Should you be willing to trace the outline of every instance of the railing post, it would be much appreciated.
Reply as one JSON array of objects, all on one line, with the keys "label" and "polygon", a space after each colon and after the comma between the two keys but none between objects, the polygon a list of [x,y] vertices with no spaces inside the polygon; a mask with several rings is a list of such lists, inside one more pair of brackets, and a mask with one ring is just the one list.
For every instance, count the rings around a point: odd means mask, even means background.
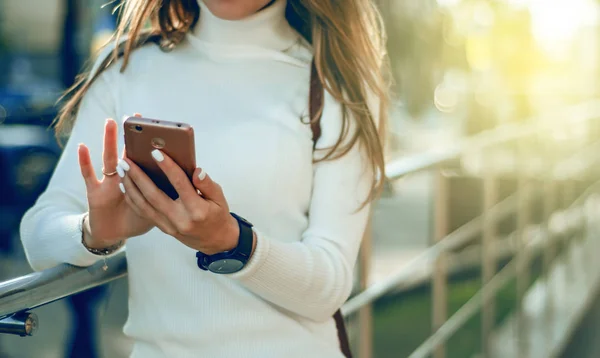
[{"label": "railing post", "polygon": [[564,252],[563,253],[563,260],[565,264],[565,279],[571,281],[575,278],[574,268],[571,263],[572,253],[570,247],[575,238],[574,232],[576,232],[572,218],[574,208],[570,208],[576,197],[574,184],[575,182],[573,177],[570,176],[563,181],[563,204],[564,208],[562,212],[566,213],[566,229],[564,234],[561,238],[563,241]]},{"label": "railing post", "polygon": [[[551,233],[550,220],[556,207],[556,180],[554,176],[550,176],[544,183],[544,218],[547,243],[544,247],[543,255],[542,276],[546,289],[547,293],[551,292],[551,287],[552,283],[550,279],[550,271],[556,252],[554,238]],[[544,317],[545,323],[545,339],[548,343],[552,341],[553,333],[554,305],[553,294],[546,294],[545,297]]]},{"label": "railing post", "polygon": [[[372,310],[372,304],[368,304],[359,309],[358,318],[359,327],[358,331],[359,335],[358,340],[358,357],[363,358],[371,358],[373,353]],[[369,219],[368,223],[362,243],[361,249],[359,255],[359,280],[360,292],[364,291],[369,285],[369,280],[372,252],[372,219]]]},{"label": "railing post", "polygon": [[493,329],[495,321],[495,300],[487,291],[486,285],[491,280],[495,273],[497,268],[496,251],[496,223],[491,212],[491,210],[497,200],[497,195],[496,180],[493,166],[485,165],[483,175],[483,201],[481,254],[482,282],[483,297],[481,327],[482,331],[481,338],[481,346],[484,357],[490,357],[490,352],[488,339]]},{"label": "railing post", "polygon": [[529,331],[528,322],[525,315],[523,301],[530,282],[530,259],[528,249],[528,236],[526,231],[530,218],[529,212],[530,188],[528,181],[527,162],[527,155],[524,144],[521,140],[518,145],[518,162],[517,173],[518,177],[517,192],[517,223],[516,234],[517,240],[515,260],[516,260],[516,284],[517,288],[516,307],[516,317],[517,319],[515,333],[516,333],[515,340],[517,347],[518,358],[527,358],[529,349]]},{"label": "railing post", "polygon": [[[448,280],[446,257],[445,253],[438,256],[434,264],[432,283],[432,328],[433,332],[437,331],[447,320],[447,278]],[[443,172],[442,167],[435,171],[435,176],[434,180],[435,184],[434,205],[433,241],[436,243],[444,239],[448,233],[448,182]],[[434,358],[444,358],[446,354],[446,349],[445,344],[442,344],[435,349]]]}]

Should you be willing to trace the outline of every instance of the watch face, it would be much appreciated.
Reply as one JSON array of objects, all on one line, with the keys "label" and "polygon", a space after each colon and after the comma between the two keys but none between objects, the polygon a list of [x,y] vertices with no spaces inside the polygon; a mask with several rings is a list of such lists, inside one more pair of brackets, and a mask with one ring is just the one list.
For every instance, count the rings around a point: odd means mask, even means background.
[{"label": "watch face", "polygon": [[223,260],[218,260],[211,263],[208,268],[211,272],[225,274],[233,273],[239,271],[244,267],[244,263],[238,260],[234,259],[221,259]]}]

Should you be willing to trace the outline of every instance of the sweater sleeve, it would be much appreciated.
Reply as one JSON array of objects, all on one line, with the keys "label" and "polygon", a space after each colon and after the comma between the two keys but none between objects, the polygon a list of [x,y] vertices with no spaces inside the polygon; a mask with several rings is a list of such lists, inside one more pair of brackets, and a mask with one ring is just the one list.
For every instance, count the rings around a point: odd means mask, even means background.
[{"label": "sweater sleeve", "polygon": [[[324,321],[330,319],[334,313],[347,299],[351,292],[353,281],[353,270],[370,211],[369,205],[361,208],[362,202],[368,197],[372,178],[365,153],[356,144],[347,154],[337,159],[319,162],[314,165],[313,190],[309,212],[309,224],[300,241],[292,243],[280,241],[260,233],[260,228],[256,228],[257,241],[255,251],[248,265],[242,270],[231,275],[264,299],[292,312],[315,321]],[[327,93],[321,126],[323,134],[317,144],[317,148],[328,148],[336,142],[341,132],[341,106]]]},{"label": "sweater sleeve", "polygon": [[88,211],[85,185],[79,168],[77,148],[79,143],[85,143],[90,150],[93,165],[97,175],[101,173],[104,123],[107,118],[115,118],[115,102],[111,87],[107,78],[112,67],[98,77],[83,98],[73,129],[45,192],[39,197],[34,206],[25,213],[20,226],[20,235],[29,264],[36,271],[42,270],[66,263],[78,266],[90,266],[103,257],[90,253],[82,244],[81,224],[84,214]]}]

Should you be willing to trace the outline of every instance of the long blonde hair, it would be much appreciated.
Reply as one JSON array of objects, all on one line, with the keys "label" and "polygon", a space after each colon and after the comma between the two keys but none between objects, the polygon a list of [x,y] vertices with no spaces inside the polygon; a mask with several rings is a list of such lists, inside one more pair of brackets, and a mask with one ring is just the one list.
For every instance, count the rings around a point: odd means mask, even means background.
[{"label": "long blonde hair", "polygon": [[[371,193],[365,203],[375,198],[381,192],[385,172],[383,142],[386,124],[388,98],[387,67],[385,52],[385,36],[380,15],[371,0],[346,0],[342,2],[335,0],[288,0],[286,14],[287,21],[313,46],[317,71],[326,90],[342,104],[343,114],[342,134],[336,143],[321,160],[331,160],[343,156],[357,143],[362,146],[369,160],[373,175]],[[197,0],[124,0],[120,5],[120,21],[115,36],[116,44],[125,35],[121,73],[126,69],[132,51],[143,43],[149,34],[160,35],[162,48],[167,49],[178,45],[198,21],[200,10]],[[112,57],[103,63],[92,78],[86,73],[81,74],[72,88],[66,93],[67,99],[55,122],[58,136],[70,130],[82,99],[96,77],[118,58],[119,54],[116,46]],[[369,108],[367,101],[371,95],[379,100],[379,108]],[[354,119],[356,131],[349,132],[350,117]],[[379,113],[378,125],[373,116],[373,110]],[[147,23],[151,24],[149,31],[144,28]]]}]

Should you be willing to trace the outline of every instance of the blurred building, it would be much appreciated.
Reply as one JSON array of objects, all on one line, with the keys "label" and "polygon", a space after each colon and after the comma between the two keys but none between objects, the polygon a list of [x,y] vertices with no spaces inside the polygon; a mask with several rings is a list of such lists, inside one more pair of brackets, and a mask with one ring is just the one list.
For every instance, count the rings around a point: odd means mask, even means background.
[{"label": "blurred building", "polygon": [[3,44],[9,47],[13,51],[24,51],[36,53],[50,53],[57,52],[60,45],[65,1],[61,0],[0,0],[0,31]]},{"label": "blurred building", "polygon": [[75,76],[83,69],[85,62],[90,57],[90,51],[94,39],[103,38],[114,29],[115,17],[111,15],[111,6],[102,7],[104,0],[79,1],[75,0],[0,0],[0,103],[7,111],[14,112],[14,101],[26,102],[26,107],[40,108],[53,104],[63,90],[71,84]]}]

